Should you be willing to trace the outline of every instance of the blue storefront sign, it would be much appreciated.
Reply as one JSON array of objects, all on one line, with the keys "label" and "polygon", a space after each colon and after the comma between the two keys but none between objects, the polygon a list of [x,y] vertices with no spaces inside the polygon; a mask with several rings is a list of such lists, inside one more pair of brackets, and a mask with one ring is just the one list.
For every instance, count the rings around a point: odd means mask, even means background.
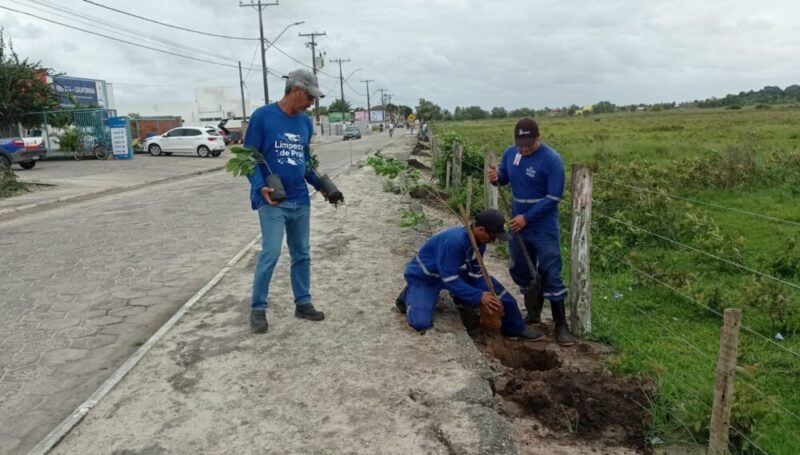
[{"label": "blue storefront sign", "polygon": [[53,87],[58,95],[61,106],[67,107],[74,106],[73,100],[83,105],[90,105],[99,106],[99,101],[98,86],[97,81],[88,79],[75,78],[60,76],[53,76]]},{"label": "blue storefront sign", "polygon": [[111,138],[112,152],[115,159],[122,159],[126,160],[133,159],[133,152],[131,135],[129,117],[109,117],[108,122]]}]

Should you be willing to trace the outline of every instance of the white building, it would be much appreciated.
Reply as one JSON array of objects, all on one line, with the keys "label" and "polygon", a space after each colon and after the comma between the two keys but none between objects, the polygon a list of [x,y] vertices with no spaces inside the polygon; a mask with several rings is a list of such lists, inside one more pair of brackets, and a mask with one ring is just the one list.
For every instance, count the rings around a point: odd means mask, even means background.
[{"label": "white building", "polygon": [[[119,112],[120,116],[131,112],[135,112],[143,116],[154,116],[158,115],[179,116],[183,117],[185,125],[202,124],[215,124],[224,119],[230,119],[225,127],[237,129],[241,127],[242,113],[242,104],[241,93],[238,87],[206,87],[194,89],[194,100],[190,101],[159,103],[138,103],[125,106]],[[248,117],[261,105],[245,99]]]}]

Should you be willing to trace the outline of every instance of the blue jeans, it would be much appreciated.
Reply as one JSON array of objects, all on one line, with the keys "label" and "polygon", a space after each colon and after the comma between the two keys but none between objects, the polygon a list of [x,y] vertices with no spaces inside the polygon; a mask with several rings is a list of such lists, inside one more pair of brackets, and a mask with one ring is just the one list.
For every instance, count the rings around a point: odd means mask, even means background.
[{"label": "blue jeans", "polygon": [[310,287],[310,206],[289,202],[285,202],[277,206],[264,205],[259,208],[258,212],[262,235],[262,250],[258,258],[255,270],[251,305],[251,309],[266,309],[269,291],[269,285],[276,265],[280,256],[283,240],[283,234],[285,229],[291,260],[291,282],[295,305],[311,304]]}]

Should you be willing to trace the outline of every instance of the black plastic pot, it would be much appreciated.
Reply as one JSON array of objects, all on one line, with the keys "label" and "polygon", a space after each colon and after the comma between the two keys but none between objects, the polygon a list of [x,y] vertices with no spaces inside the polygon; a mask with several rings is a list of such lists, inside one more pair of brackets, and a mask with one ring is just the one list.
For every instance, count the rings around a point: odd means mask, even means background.
[{"label": "black plastic pot", "polygon": [[325,196],[329,203],[333,204],[337,204],[344,201],[343,195],[330,178],[327,173],[319,178],[320,182],[320,190]]},{"label": "black plastic pot", "polygon": [[287,196],[283,185],[281,181],[279,176],[275,174],[271,174],[266,177],[266,186],[273,190],[270,194],[270,199],[274,202],[281,202],[285,200]]}]

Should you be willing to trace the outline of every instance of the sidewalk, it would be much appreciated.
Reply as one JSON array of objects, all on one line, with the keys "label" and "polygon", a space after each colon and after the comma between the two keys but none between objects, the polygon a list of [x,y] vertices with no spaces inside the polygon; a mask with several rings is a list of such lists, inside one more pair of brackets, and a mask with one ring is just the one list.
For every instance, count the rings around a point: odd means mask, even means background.
[{"label": "sidewalk", "polygon": [[336,180],[348,204],[335,210],[316,195],[312,201],[312,284],[315,304],[328,315],[322,323],[294,318],[286,250],[272,278],[269,333],[253,335],[248,328],[249,299],[257,250],[251,251],[207,294],[149,351],[135,368],[78,424],[51,453],[366,453],[501,454],[517,452],[507,422],[496,412],[489,382],[491,372],[451,305],[437,314],[435,328],[421,336],[407,328],[402,316],[392,310],[394,299],[403,285],[402,273],[407,260],[426,236],[399,224],[402,211],[408,208],[409,198],[381,191],[382,181],[368,166],[339,176]]}]

